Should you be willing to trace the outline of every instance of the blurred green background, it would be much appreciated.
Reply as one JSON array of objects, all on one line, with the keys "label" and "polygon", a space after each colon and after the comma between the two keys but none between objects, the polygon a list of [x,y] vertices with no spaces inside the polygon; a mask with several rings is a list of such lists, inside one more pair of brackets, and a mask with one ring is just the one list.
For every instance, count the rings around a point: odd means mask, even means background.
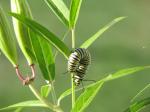
[{"label": "blurred green background", "polygon": [[[102,27],[113,19],[120,16],[127,16],[128,18],[118,23],[109,30],[89,48],[92,56],[92,63],[86,76],[87,79],[93,79],[98,80],[106,76],[105,74],[114,72],[120,69],[144,65],[150,65],[150,1],[148,0],[83,0],[81,10],[76,29],[76,47],[80,46],[84,41],[95,33],[98,29]],[[133,75],[122,78],[106,83],[96,97],[89,107],[84,112],[121,112],[130,105],[130,101],[137,93],[140,90],[150,82],[150,70],[144,70],[146,71],[139,72]],[[22,101],[26,100],[35,99],[33,95],[30,91],[28,87],[24,87],[18,79],[12,66],[3,55],[0,55],[0,107],[2,107]],[[62,37],[66,30],[66,28],[48,8],[43,0],[28,0],[35,19],[42,24],[52,31],[60,37]],[[62,55],[57,56],[56,68],[56,80],[55,87],[56,85],[57,96],[70,87],[70,75],[62,75],[66,70],[66,64],[67,62]],[[24,74],[30,73],[30,72],[26,61],[18,48],[19,52],[20,66]],[[69,112],[70,107],[71,107],[70,103],[71,97],[68,97],[62,101],[62,108],[64,108],[65,112]],[[37,79],[35,82],[38,89],[44,83],[43,78],[39,70],[37,70]],[[10,12],[10,0],[0,0],[0,5],[4,8],[6,12]],[[22,111],[25,112],[48,112],[48,110],[39,108],[29,108]],[[138,100],[149,96],[150,89],[149,88]],[[66,42],[68,46],[71,46],[71,39],[69,34],[65,42]],[[150,107],[145,108],[140,112],[150,112]],[[65,0],[66,4],[69,6],[70,0]],[[85,82],[84,85],[89,84],[89,82]],[[12,112],[11,110],[9,111],[2,111],[5,112]]]}]

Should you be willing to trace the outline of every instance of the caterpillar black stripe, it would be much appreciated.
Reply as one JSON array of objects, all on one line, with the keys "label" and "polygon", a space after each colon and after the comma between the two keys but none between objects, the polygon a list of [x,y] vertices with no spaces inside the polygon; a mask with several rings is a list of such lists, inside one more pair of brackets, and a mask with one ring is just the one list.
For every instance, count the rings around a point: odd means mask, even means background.
[{"label": "caterpillar black stripe", "polygon": [[74,50],[69,57],[68,62],[68,71],[72,73],[74,73],[73,79],[76,86],[80,85],[80,84],[84,77],[86,73],[88,66],[90,63],[91,59],[90,54],[88,50],[83,48],[78,48]]}]

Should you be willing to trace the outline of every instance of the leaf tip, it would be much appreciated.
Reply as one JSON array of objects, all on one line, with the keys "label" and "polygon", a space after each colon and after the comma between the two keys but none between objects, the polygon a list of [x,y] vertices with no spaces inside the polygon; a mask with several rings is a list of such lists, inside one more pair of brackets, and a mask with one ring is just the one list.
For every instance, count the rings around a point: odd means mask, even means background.
[{"label": "leaf tip", "polygon": [[116,18],[115,21],[120,21],[127,18],[127,16],[123,16]]}]

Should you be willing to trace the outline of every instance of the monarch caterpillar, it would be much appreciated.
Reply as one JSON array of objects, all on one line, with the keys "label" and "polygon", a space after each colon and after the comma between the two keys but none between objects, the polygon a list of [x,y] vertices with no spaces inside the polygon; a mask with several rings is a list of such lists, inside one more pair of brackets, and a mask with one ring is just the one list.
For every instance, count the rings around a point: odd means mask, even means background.
[{"label": "monarch caterpillar", "polygon": [[74,80],[74,84],[77,86],[79,86],[85,75],[89,64],[90,64],[91,60],[91,58],[90,54],[88,50],[83,48],[76,48],[70,55],[68,61],[68,71],[72,73],[74,73],[73,80]]}]

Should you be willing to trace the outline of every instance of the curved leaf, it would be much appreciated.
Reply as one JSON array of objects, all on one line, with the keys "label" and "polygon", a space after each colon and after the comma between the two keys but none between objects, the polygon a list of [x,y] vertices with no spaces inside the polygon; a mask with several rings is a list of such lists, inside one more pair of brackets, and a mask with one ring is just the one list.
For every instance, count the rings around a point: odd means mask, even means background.
[{"label": "curved leaf", "polygon": [[145,107],[150,104],[150,98],[146,98],[146,99],[133,103],[135,104],[130,105],[130,107],[123,112],[137,112],[144,108]]},{"label": "curved leaf", "polygon": [[64,92],[59,96],[57,104],[60,105],[60,101],[65,97],[71,94],[72,93],[71,89],[69,89]]},{"label": "curved leaf", "polygon": [[74,27],[76,23],[78,18],[81,5],[82,1],[83,0],[72,0],[71,3],[70,14],[70,18],[69,23],[70,21],[70,27],[73,28],[74,28]]},{"label": "curved leaf", "polygon": [[26,101],[14,104],[4,108],[0,109],[0,111],[6,110],[13,109],[21,107],[47,107],[47,106],[38,100],[29,100],[31,101]]},{"label": "curved leaf", "polygon": [[101,80],[97,82],[93,84],[92,84],[86,88],[84,92],[79,96],[74,106],[74,107],[71,112],[82,112],[90,103],[96,95],[101,88],[104,83],[104,82],[105,81]]},{"label": "curved leaf", "polygon": [[132,103],[136,98],[137,98],[143,93],[150,87],[150,84],[147,84],[144,88],[137,93],[131,100]]},{"label": "curved leaf", "polygon": [[106,81],[112,80],[122,77],[133,74],[133,73],[144,70],[145,69],[146,69],[150,68],[150,66],[138,66],[140,67],[136,67],[124,69],[117,71],[116,73],[110,74],[109,75],[105,80]]},{"label": "curved leaf", "polygon": [[[23,54],[27,60],[29,65],[33,64],[35,59],[34,52],[33,54],[32,47],[29,35],[29,28],[22,24],[21,22],[14,18],[12,18],[14,30],[16,35],[17,41],[21,50]],[[11,0],[11,10],[12,12],[20,14],[30,18],[31,16],[30,17],[31,13],[30,15],[30,9],[26,1],[27,0]]]},{"label": "curved leaf", "polygon": [[30,32],[30,36],[34,52],[35,56],[41,71],[43,76],[45,80],[50,81],[54,80],[55,76],[55,65],[53,56],[52,49],[49,43],[39,35],[34,32]]},{"label": "curved leaf", "polygon": [[63,1],[64,0],[44,0],[45,2],[48,6],[55,14],[66,26],[69,26],[69,11],[67,7]]},{"label": "curved leaf", "polygon": [[[52,55],[51,52],[48,52],[52,50],[48,46],[44,48],[46,49],[42,49],[42,45],[40,40],[46,41],[45,42],[45,44],[49,44],[48,43],[46,40],[42,39],[41,40],[39,36],[38,38],[39,35],[34,32],[30,32],[30,35],[33,48],[35,56],[41,71],[44,78],[44,79],[49,81],[54,79],[55,74],[51,73],[51,70],[50,73],[47,67],[48,65],[46,64],[54,61],[48,61],[50,60],[54,60],[52,59],[47,59],[51,57],[48,57]],[[45,55],[48,53],[49,53],[49,56]],[[45,58],[46,57],[48,58]]]},{"label": "curved leaf", "polygon": [[[64,92],[59,96],[57,104],[60,105],[61,100],[64,99],[64,98],[72,93],[72,89],[69,89]],[[75,90],[76,92],[83,89],[84,88],[80,88],[80,89]],[[86,87],[85,86],[85,88],[86,88]]]},{"label": "curved leaf", "polygon": [[23,109],[23,107],[20,107],[18,108],[13,112],[21,112]]},{"label": "curved leaf", "polygon": [[36,34],[38,33],[33,32],[33,30],[29,29],[30,35],[30,37],[31,41],[35,56],[41,71],[43,76],[45,80],[51,81],[54,80],[55,76],[55,64],[53,55],[51,46],[45,39],[41,37],[41,35]]},{"label": "curved leaf", "polygon": [[15,43],[16,44],[13,37],[14,37],[14,36],[11,29],[7,18],[2,8],[1,7],[0,5],[0,48],[1,50],[8,59],[13,65],[14,67],[18,64],[17,59],[17,52],[16,47]]},{"label": "curved leaf", "polygon": [[49,85],[45,85],[41,87],[41,96],[43,97],[47,97],[49,94],[51,90],[51,86]]},{"label": "curved leaf", "polygon": [[127,17],[119,17],[115,19],[99,30],[97,31],[99,32],[97,32],[91,37],[83,43],[80,47],[83,48],[88,48],[91,44],[92,46],[93,42],[95,42],[95,40],[99,37],[112,26],[118,22],[126,18]]},{"label": "curved leaf", "polygon": [[136,72],[143,70],[147,68],[150,68],[150,66],[145,66],[141,67],[135,67],[126,69],[120,70],[114,73],[109,75],[105,78],[104,78],[93,84],[91,84],[85,88],[84,94],[83,92],[78,98],[75,104],[73,110],[72,108],[72,112],[82,112],[92,101],[98,92],[101,88],[104,83],[108,81],[112,80],[125,76],[130,75]]},{"label": "curved leaf", "polygon": [[40,35],[41,35],[41,39],[43,36],[44,38],[45,39],[52,45],[56,48],[68,59],[68,57],[70,54],[70,50],[59,38],[47,29],[38,23],[30,19],[18,14],[12,13],[11,14],[11,15],[19,20],[24,24],[26,25],[34,31]]},{"label": "curved leaf", "polygon": [[52,82],[53,79],[54,81],[55,75],[55,64],[53,55],[52,51],[52,47],[51,46],[47,41],[42,38],[39,38],[39,40],[42,51],[44,59],[46,65],[44,66],[47,70],[48,74],[46,75],[50,75],[49,76]]},{"label": "curved leaf", "polygon": [[[13,19],[13,20],[15,31],[17,38],[19,44],[22,51],[30,64],[32,63],[33,58],[30,57],[35,57],[37,62],[38,62],[40,68],[44,79],[49,81],[54,79],[55,75],[55,66],[52,51],[51,47],[46,40],[40,38],[41,35],[39,35],[29,28],[23,24],[18,20],[14,18]],[[26,0],[11,0],[11,5],[13,13],[14,12],[16,12],[31,19],[32,20],[33,18],[31,13],[30,8]],[[44,46],[44,50],[43,48]]]}]

